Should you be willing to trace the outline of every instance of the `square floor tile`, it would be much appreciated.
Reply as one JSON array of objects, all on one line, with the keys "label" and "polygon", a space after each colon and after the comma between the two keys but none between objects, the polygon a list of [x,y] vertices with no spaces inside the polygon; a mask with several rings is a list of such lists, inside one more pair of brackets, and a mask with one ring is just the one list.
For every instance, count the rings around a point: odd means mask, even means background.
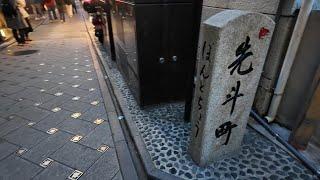
[{"label": "square floor tile", "polygon": [[60,149],[50,156],[51,158],[69,166],[75,169],[77,169],[81,171],[85,171],[103,154],[96,150],[86,147],[77,143],[69,142],[66,144]]},{"label": "square floor tile", "polygon": [[20,116],[33,122],[37,122],[43,119],[50,114],[50,112],[46,110],[41,109],[36,107],[32,107],[25,109],[20,112],[15,113]]},{"label": "square floor tile", "polygon": [[47,116],[42,120],[33,126],[35,128],[41,130],[45,132],[51,128],[57,128],[59,124],[70,117],[71,112],[63,110],[60,111],[55,113],[52,113],[48,116]]},{"label": "square floor tile", "polygon": [[97,125],[96,125],[92,123],[77,119],[67,119],[59,125],[59,129],[66,131],[70,133],[84,136],[91,132]]},{"label": "square floor tile", "polygon": [[25,148],[30,149],[34,146],[41,142],[42,140],[46,139],[49,135],[41,131],[28,127],[21,127],[21,128],[14,131],[4,136],[4,139],[15,144],[17,144]]},{"label": "square floor tile", "polygon": [[15,117],[7,122],[4,123],[0,125],[0,137],[2,137],[7,134],[19,128],[28,124],[28,121],[22,118],[15,116]]},{"label": "square floor tile", "polygon": [[34,178],[32,179],[35,180],[66,180],[70,174],[74,171],[73,169],[68,167],[64,165],[54,161],[50,165]]},{"label": "square floor tile", "polygon": [[117,153],[116,155],[115,149],[111,148],[101,156],[87,171],[83,176],[82,178],[85,179],[99,179],[102,177],[104,177],[104,179],[111,179],[116,175],[119,170],[119,167],[117,157]]},{"label": "square floor tile", "polygon": [[19,147],[10,143],[7,142],[2,139],[0,139],[0,160],[1,160],[6,157],[12,153],[16,152],[16,151]]},{"label": "square floor tile", "polygon": [[81,112],[82,114],[86,111],[91,107],[90,104],[85,103],[78,101],[71,101],[67,102],[61,105],[62,108],[73,112]]},{"label": "square floor tile", "polygon": [[114,147],[112,135],[108,122],[103,122],[102,124],[97,127],[80,141],[80,145],[81,144],[94,148],[92,149],[96,149],[99,147],[103,144],[105,144],[111,147]]},{"label": "square floor tile", "polygon": [[103,120],[108,120],[108,117],[104,106],[102,103],[97,106],[94,106],[92,107],[83,114],[80,118],[87,121],[93,122],[98,118],[105,119]]},{"label": "square floor tile", "polygon": [[59,131],[53,135],[50,136],[46,139],[27,151],[24,155],[23,153],[23,157],[29,160],[38,164],[48,157],[57,150],[62,147],[65,143],[69,142],[69,139],[73,136],[64,132]]},{"label": "square floor tile", "polygon": [[25,179],[30,179],[41,171],[42,169],[41,167],[27,161],[17,156],[13,155],[12,155],[1,161],[0,166],[0,179],[16,180]]},{"label": "square floor tile", "polygon": [[61,95],[63,96],[55,97],[55,98],[48,101],[40,105],[41,108],[44,108],[50,110],[53,108],[57,107],[61,105],[66,102],[70,101],[72,98],[72,96],[65,94]]}]

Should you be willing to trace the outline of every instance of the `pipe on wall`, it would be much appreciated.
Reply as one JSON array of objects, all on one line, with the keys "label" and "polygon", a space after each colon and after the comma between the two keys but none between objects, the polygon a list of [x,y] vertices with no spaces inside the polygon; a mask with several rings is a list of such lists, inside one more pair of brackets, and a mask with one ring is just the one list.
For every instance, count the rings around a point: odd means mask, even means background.
[{"label": "pipe on wall", "polygon": [[255,110],[251,110],[250,115],[253,119],[254,119],[268,131],[272,136],[276,138],[276,140],[282,144],[284,146],[298,159],[310,170],[320,179],[320,170],[316,167],[314,167],[312,163],[307,159],[298,151],[280,136],[280,135],[273,131],[273,130],[266,121],[266,120],[259,115]]},{"label": "pipe on wall", "polygon": [[303,0],[301,8],[299,12],[299,13],[296,24],[294,28],[290,42],[288,48],[284,61],[275,89],[271,102],[268,112],[267,116],[265,117],[269,123],[273,122],[275,118],[280,105],[285,88],[291,71],[294,60],[300,44],[306,26],[313,6],[314,0]]}]

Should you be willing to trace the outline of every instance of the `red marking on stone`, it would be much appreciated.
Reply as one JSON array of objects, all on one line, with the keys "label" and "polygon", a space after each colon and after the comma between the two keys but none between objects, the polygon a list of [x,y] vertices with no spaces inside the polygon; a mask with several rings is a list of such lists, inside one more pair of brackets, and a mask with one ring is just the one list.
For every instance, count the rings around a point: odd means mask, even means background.
[{"label": "red marking on stone", "polygon": [[259,39],[262,39],[269,34],[270,31],[267,29],[263,27],[260,29],[259,35]]}]

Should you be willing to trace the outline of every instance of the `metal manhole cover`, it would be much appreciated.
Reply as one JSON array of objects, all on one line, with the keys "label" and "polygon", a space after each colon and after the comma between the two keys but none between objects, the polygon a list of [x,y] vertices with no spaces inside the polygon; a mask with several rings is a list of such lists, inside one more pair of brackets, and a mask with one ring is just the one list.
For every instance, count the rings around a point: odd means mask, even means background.
[{"label": "metal manhole cover", "polygon": [[13,56],[19,56],[33,54],[38,52],[40,50],[24,50],[22,51],[17,51],[9,52],[6,54]]}]

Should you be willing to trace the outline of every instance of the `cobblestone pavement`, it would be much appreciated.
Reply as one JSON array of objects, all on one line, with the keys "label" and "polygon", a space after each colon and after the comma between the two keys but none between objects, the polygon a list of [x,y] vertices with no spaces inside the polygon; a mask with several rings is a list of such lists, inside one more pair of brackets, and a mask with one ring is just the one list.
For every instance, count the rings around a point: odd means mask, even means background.
[{"label": "cobblestone pavement", "polygon": [[26,179],[65,179],[72,175],[77,176],[83,173],[80,179],[122,179],[108,118],[103,101],[88,45],[86,30],[80,15],[76,15],[65,23],[56,22],[42,24],[32,35],[34,41],[27,46],[22,48],[14,45],[0,52],[0,179],[11,179],[15,180]]}]

